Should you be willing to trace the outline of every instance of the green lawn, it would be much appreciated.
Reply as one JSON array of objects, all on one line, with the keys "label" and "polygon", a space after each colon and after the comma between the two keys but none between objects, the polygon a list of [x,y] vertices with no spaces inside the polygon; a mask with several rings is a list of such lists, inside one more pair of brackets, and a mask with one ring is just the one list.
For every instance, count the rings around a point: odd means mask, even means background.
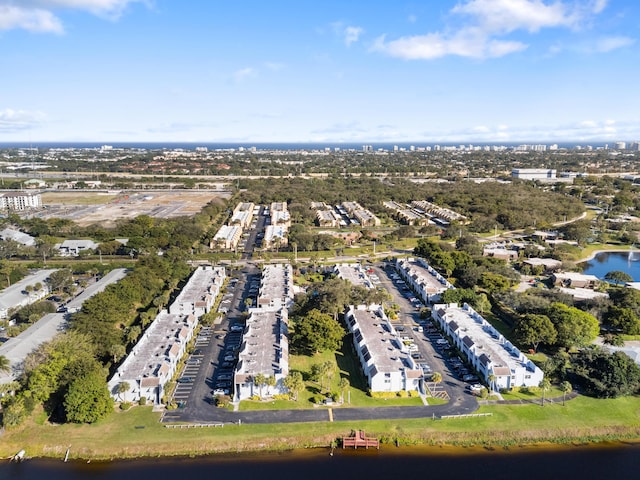
[{"label": "green lawn", "polygon": [[[319,353],[311,357],[302,355],[290,355],[289,362],[290,370],[301,372],[306,384],[305,390],[299,394],[297,401],[274,400],[268,401],[241,401],[240,410],[302,409],[309,408],[318,408],[316,400],[322,398],[332,391],[341,394],[339,387],[340,378],[344,377],[348,379],[350,386],[344,393],[344,405],[332,405],[332,408],[391,406],[410,406],[423,404],[419,397],[404,398],[396,397],[386,399],[370,397],[367,392],[367,381],[362,373],[356,355],[350,352],[351,346],[345,343],[341,351]],[[325,362],[330,360],[335,366],[335,372],[330,385],[322,385],[310,379],[311,365]],[[442,401],[435,399],[429,399],[429,404],[436,404]]]},{"label": "green lawn", "polygon": [[160,414],[152,412],[151,407],[135,407],[126,412],[118,412],[93,425],[52,425],[47,423],[43,414],[35,415],[16,430],[5,430],[0,447],[0,456],[7,457],[24,448],[29,456],[47,456],[62,459],[67,448],[71,446],[71,458],[120,458],[140,456],[193,455],[225,451],[237,451],[263,449],[287,449],[314,446],[326,446],[338,437],[349,434],[352,429],[364,429],[367,433],[389,443],[414,444],[473,446],[519,445],[543,442],[581,442],[640,438],[640,396],[603,400],[581,397],[568,401],[564,407],[560,404],[489,405],[481,407],[477,413],[490,413],[492,416],[434,420],[430,417],[406,420],[391,420],[278,424],[226,425],[221,428],[194,428],[184,429],[166,428],[159,422]]}]

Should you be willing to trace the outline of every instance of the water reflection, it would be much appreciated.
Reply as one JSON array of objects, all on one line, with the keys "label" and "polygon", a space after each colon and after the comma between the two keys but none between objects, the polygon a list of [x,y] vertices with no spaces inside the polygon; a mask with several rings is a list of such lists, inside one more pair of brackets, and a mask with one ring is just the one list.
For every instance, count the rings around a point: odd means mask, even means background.
[{"label": "water reflection", "polygon": [[261,453],[234,455],[224,455],[193,459],[176,459],[172,458],[109,462],[68,462],[45,460],[31,460],[19,465],[4,464],[0,466],[0,477],[21,480],[94,480],[197,480],[204,479],[247,480],[297,479],[308,480],[359,479],[437,478],[458,479],[480,477],[496,480],[507,479],[573,478],[577,476],[582,480],[601,479],[636,478],[640,462],[640,444],[616,444],[611,445],[568,447],[551,449],[527,448],[494,449],[400,448],[387,447],[380,450],[336,450],[332,457],[327,449],[319,449],[278,453]]}]

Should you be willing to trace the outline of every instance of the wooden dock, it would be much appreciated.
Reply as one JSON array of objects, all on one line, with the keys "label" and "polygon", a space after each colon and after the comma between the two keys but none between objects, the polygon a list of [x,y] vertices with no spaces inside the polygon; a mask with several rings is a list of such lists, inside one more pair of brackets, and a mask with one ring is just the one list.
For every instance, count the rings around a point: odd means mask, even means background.
[{"label": "wooden dock", "polygon": [[372,447],[379,449],[379,439],[372,437],[367,437],[364,431],[360,430],[352,433],[350,436],[342,438],[342,448],[352,447],[356,449],[359,447],[367,448]]}]

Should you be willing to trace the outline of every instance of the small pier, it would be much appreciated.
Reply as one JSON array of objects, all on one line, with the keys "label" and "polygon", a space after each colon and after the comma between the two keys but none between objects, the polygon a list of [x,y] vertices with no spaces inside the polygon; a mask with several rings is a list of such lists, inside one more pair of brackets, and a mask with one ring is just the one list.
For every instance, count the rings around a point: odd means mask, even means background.
[{"label": "small pier", "polygon": [[352,447],[356,449],[361,446],[365,448],[374,447],[379,450],[379,440],[374,437],[367,437],[364,431],[360,430],[352,433],[350,436],[342,438],[342,445],[343,449],[348,447]]}]

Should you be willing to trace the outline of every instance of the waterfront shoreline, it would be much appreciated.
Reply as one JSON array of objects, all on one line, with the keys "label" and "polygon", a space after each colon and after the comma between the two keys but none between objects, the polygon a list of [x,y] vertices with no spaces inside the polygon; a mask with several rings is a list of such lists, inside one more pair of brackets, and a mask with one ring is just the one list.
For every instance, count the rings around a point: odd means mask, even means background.
[{"label": "waterfront shoreline", "polygon": [[[500,451],[512,452],[571,449],[577,447],[600,448],[627,445],[640,445],[640,426],[618,427],[600,428],[589,432],[580,430],[568,431],[537,430],[522,432],[496,432],[492,435],[474,433],[426,432],[422,434],[385,436],[373,430],[370,434],[381,439],[380,450],[386,453],[395,452],[414,453],[422,455],[450,455],[477,454]],[[89,445],[81,449],[71,448],[70,461],[93,461],[102,462],[143,460],[155,459],[220,457],[248,455],[268,455],[324,449],[328,451],[337,448],[341,450],[336,432],[314,438],[302,435],[268,440],[250,437],[241,445],[233,445],[223,442],[217,445],[204,442],[197,447],[186,448],[184,441],[177,440],[171,448],[165,443],[164,448],[132,451],[125,445],[115,445],[105,448]],[[31,456],[26,444],[27,457],[31,459],[61,459],[69,445],[61,441],[58,445],[49,445]],[[342,433],[348,434],[345,428]]]},{"label": "waterfront shoreline", "polygon": [[609,249],[597,250],[593,251],[590,255],[584,258],[582,258],[576,261],[576,264],[584,263],[593,260],[598,254],[605,253],[627,253],[631,251],[631,247],[626,249]]}]

